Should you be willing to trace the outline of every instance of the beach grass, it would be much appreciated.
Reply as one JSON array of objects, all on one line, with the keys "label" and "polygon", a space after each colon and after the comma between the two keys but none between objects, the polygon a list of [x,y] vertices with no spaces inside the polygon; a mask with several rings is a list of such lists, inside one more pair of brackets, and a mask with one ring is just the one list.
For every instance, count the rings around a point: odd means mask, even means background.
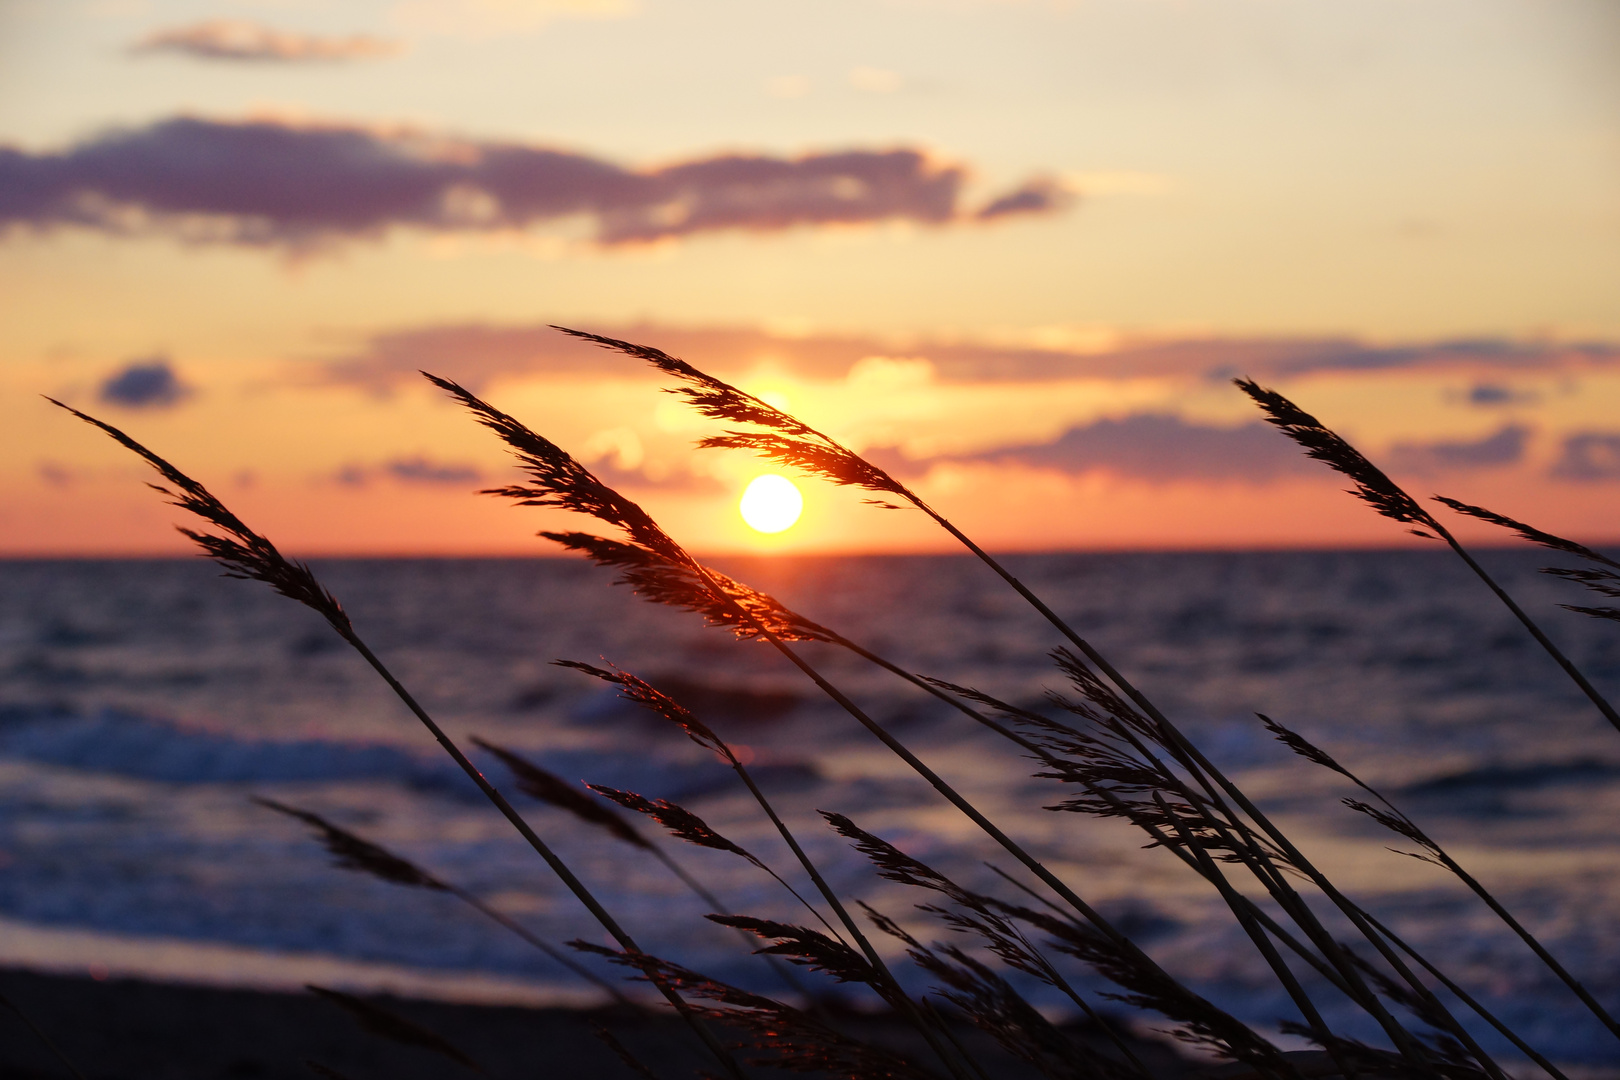
[{"label": "beach grass", "polygon": [[[1508,1077],[1474,1034],[1483,1023],[1554,1080],[1567,1080],[1560,1068],[1447,971],[1448,957],[1423,955],[1348,894],[1164,711],[1083,634],[934,507],[887,472],[804,422],[656,348],[559,327],[565,333],[652,365],[700,415],[728,426],[699,447],[752,453],[817,480],[866,491],[879,508],[918,510],[963,546],[1050,626],[1050,669],[1067,687],[1038,706],[1009,703],[939,673],[917,673],[694,557],[646,512],[550,440],[452,380],[425,376],[511,451],[521,478],[487,493],[520,505],[588,516],[608,534],[548,530],[540,535],[605,567],[646,601],[691,612],[744,647],[774,650],[855,724],[848,737],[872,737],[1033,878],[997,895],[967,888],[831,807],[814,820],[789,821],[721,731],[654,684],[610,663],[559,662],[616,690],[725,763],[797,864],[774,868],[681,806],[652,793],[570,785],[514,751],[481,739],[475,744],[501,762],[518,789],[666,868],[703,900],[712,921],[739,931],[788,993],[773,999],[644,951],[610,908],[467,756],[361,637],[342,605],[307,565],[287,558],[198,482],[118,429],[62,405],[151,464],[165,483],[156,490],[203,524],[181,530],[231,576],[260,581],[315,611],[372,669],[602,927],[613,944],[573,940],[572,950],[620,966],[663,996],[721,1072],[736,1080],[773,1070],[855,1078],[920,1077],[990,1080],[982,1050],[962,1032],[977,1028],[1036,1076],[1147,1080],[1163,1075],[1106,1016],[1124,1007],[1225,1066],[1225,1075],[1294,1080],[1305,1076]],[[1147,843],[1207,883],[1297,1012],[1274,1032],[1257,1030],[1199,994],[946,778],[813,661],[803,642],[838,648],[972,719],[1053,785],[1056,812],[1129,823]],[[1331,430],[1277,392],[1242,379],[1237,384],[1286,437],[1345,477],[1375,512],[1450,546],[1618,731],[1620,715],[1433,513]],[[1353,790],[1343,801],[1458,878],[1617,1040],[1620,1025],[1558,957],[1414,820],[1337,759],[1279,721],[1257,719],[1306,766],[1332,770]],[[614,996],[622,992],[472,893],[308,811],[264,799],[264,806],[307,824],[341,866],[399,884],[453,894]],[[792,923],[732,911],[715,888],[647,839],[636,816],[682,841],[745,860],[790,893],[808,921]],[[865,860],[880,877],[910,887],[949,940],[924,943],[892,917],[837,891],[799,836],[826,827],[848,840],[847,858]],[[1481,508],[1438,497],[1440,504],[1585,562],[1547,571],[1608,597],[1620,597],[1620,564],[1587,547]],[[899,1052],[841,1026],[814,990],[828,981],[861,987],[915,1033],[916,1052]],[[1018,991],[1013,976],[1049,987],[1109,1037],[1098,1043],[1074,1039]],[[477,1047],[451,1053],[369,1012],[368,1030],[469,1063]],[[1348,1003],[1382,1038],[1355,1037],[1328,1021]],[[1078,988],[1074,969],[1103,978],[1113,989],[1091,996]],[[894,969],[903,961],[932,987],[918,995]],[[1308,1039],[1316,1051],[1285,1050],[1274,1035]],[[1571,607],[1601,620],[1620,619],[1613,607]],[[634,1069],[661,1074],[618,1046]],[[369,1006],[330,998],[359,1016]]]}]

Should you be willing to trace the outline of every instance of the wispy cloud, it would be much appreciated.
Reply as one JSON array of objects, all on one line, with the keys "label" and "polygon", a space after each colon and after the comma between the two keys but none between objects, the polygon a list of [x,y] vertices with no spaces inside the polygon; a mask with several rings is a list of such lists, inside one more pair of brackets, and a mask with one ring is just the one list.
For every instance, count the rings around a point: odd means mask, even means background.
[{"label": "wispy cloud", "polygon": [[1465,396],[1469,404],[1482,407],[1508,406],[1534,403],[1540,396],[1533,391],[1519,389],[1503,383],[1487,381],[1482,381],[1471,386]]},{"label": "wispy cloud", "polygon": [[105,379],[99,389],[98,398],[105,403],[132,408],[164,408],[177,404],[191,393],[191,389],[182,382],[167,357],[157,356],[131,362]]},{"label": "wispy cloud", "polygon": [[[776,334],[755,327],[590,326],[586,329],[653,345],[717,371],[736,373],[754,367],[762,356],[801,377],[842,378],[865,357],[901,353],[928,358],[937,381],[948,383],[1163,377],[1219,381],[1236,374],[1274,378],[1330,372],[1391,372],[1411,370],[1510,371],[1541,375],[1557,370],[1620,367],[1620,345],[1609,343],[1521,343],[1497,339],[1376,346],[1349,339],[1311,338],[1207,338],[1084,344],[1069,348],[959,341],[893,341],[870,336],[808,333]],[[544,325],[504,326],[457,323],[380,332],[354,353],[330,362],[324,372],[330,380],[378,389],[418,379],[417,370],[427,367],[473,385],[499,376],[563,372],[596,372],[633,376],[643,373],[637,364],[568,339]]]},{"label": "wispy cloud", "polygon": [[972,455],[955,455],[934,461],[969,462],[1019,466],[1075,474],[1100,471],[1155,483],[1179,480],[1266,482],[1288,475],[1320,470],[1266,424],[1256,421],[1236,427],[1205,425],[1166,414],[1140,414],[1117,418],[1107,418],[1070,428],[1053,442],[1000,447]]},{"label": "wispy cloud", "polygon": [[373,466],[354,464],[347,465],[338,470],[334,477],[342,485],[364,488],[380,478],[412,485],[438,486],[443,485],[460,486],[480,483],[484,475],[482,470],[471,464],[439,461],[418,455],[398,458]]},{"label": "wispy cloud", "polygon": [[1518,464],[1523,460],[1530,433],[1529,429],[1521,425],[1507,425],[1493,433],[1472,441],[1400,442],[1391,447],[1389,457],[1392,468],[1426,475],[1441,472],[1502,467]]},{"label": "wispy cloud", "polygon": [[338,37],[283,31],[245,20],[215,19],[180,27],[154,31],[132,46],[131,51],[138,54],[165,53],[218,61],[289,63],[327,63],[381,58],[398,54],[404,48],[400,42],[363,35]]},{"label": "wispy cloud", "polygon": [[1067,208],[1075,202],[1075,195],[1058,181],[1046,178],[1035,178],[1016,189],[991,201],[976,213],[977,220],[988,221],[1018,215],[1037,215],[1050,213]]},{"label": "wispy cloud", "polygon": [[113,232],[165,231],[193,239],[302,248],[381,234],[394,226],[440,231],[520,229],[573,216],[594,221],[597,241],[609,245],[655,241],[723,230],[767,232],[797,227],[902,220],[942,226],[981,217],[962,205],[967,170],[914,149],[846,150],[791,157],[727,154],[643,170],[537,144],[470,140],[336,124],[302,125],[268,120],[233,122],[178,117],[139,128],[110,132],[59,153],[32,153],[0,146],[0,226],[83,226]]},{"label": "wispy cloud", "polygon": [[1551,470],[1554,476],[1565,479],[1586,482],[1620,479],[1620,434],[1609,432],[1588,432],[1571,434],[1564,439],[1560,456]]}]

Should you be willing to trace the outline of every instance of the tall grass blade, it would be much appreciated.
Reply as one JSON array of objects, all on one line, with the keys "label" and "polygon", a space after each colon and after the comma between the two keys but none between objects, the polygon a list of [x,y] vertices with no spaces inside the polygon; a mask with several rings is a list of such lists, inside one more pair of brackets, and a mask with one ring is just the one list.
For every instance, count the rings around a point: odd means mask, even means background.
[{"label": "tall grass blade", "polygon": [[449,893],[519,937],[574,974],[600,988],[621,1004],[632,1004],[620,990],[531,932],[525,927],[467,890],[442,880],[405,859],[332,823],[319,815],[261,797],[253,797],[256,803],[306,823],[316,831],[328,852],[334,856],[336,866],[368,874],[390,883]]},{"label": "tall grass blade", "polygon": [[[1435,517],[1342,438],[1282,395],[1243,378],[1233,382],[1261,408],[1269,422],[1302,447],[1309,456],[1322,461],[1357,484],[1352,492],[1382,515],[1396,521],[1422,526],[1411,530],[1415,535],[1443,540],[1488,587],[1613,726],[1620,731],[1620,714],[1498,583]],[[1475,516],[1555,541],[1559,539],[1485,510]],[[1475,509],[1441,497],[1440,501],[1466,514]]]},{"label": "tall grass blade", "polygon": [[1299,755],[1344,777],[1377,800],[1380,807],[1355,799],[1344,799],[1345,805],[1420,846],[1423,854],[1404,853],[1448,870],[1461,881],[1504,922],[1612,1033],[1620,1037],[1620,1025],[1591,994],[1500,901],[1408,816],[1379,791],[1363,781],[1329,754],[1298,733],[1262,714],[1259,718],[1278,740]]},{"label": "tall grass blade", "polygon": [[[653,560],[684,566],[709,588],[717,603],[734,608],[739,621],[754,622],[760,635],[941,794],[1114,943],[1167,980],[1174,981],[1053,873],[992,823],[968,801],[766,627],[730,599],[695,560],[678,547],[634,504],[613,492],[560,449],[454,383],[427,376],[473,410],[479,419],[506,440],[535,483],[493,491],[531,505],[581,510],[619,528]],[[992,558],[919,499],[914,502],[1012,584],[1157,723],[1170,732],[1184,752],[1197,757],[1191,768],[1213,769],[1155,708],[1090,646]],[[700,386],[721,411],[735,407],[748,417],[766,409],[779,429],[792,433],[811,430],[756,399],[742,403],[717,379]],[[816,432],[814,460],[835,472],[857,456]],[[1370,995],[1370,1007],[1403,1052],[1424,1060],[1401,1030]],[[840,474],[847,483],[882,483],[869,466]],[[1416,985],[1422,985],[1391,950],[1385,957]],[[1303,856],[1290,849],[1289,856],[1321,883],[1326,879],[1303,863]],[[882,489],[916,499],[900,485]],[[1382,948],[1388,948],[1362,925],[1357,928]],[[578,485],[578,491],[557,490],[557,485]],[[1245,801],[1245,811],[1255,816],[1259,812]],[[620,344],[606,338],[603,343],[616,348]],[[682,361],[674,371],[690,369]]]},{"label": "tall grass blade", "polygon": [[[964,1066],[983,1078],[982,1070],[958,1043],[955,1057],[936,1039],[936,1031],[955,1043],[949,1031],[932,1022],[912,1002],[853,918],[729,744],[688,709],[637,676],[614,667],[609,669],[574,661],[556,661],[560,665],[578,670],[619,687],[621,695],[673,724],[696,744],[718,755],[737,775],[794,855],[830,908],[866,957],[868,963],[885,984],[879,995],[906,1015],[953,1075],[960,1075]],[[802,895],[777,874],[772,875],[836,938],[839,934]],[[755,593],[769,606],[786,612],[770,598],[761,593]]]},{"label": "tall grass blade", "polygon": [[[319,583],[307,565],[287,560],[268,539],[252,530],[201,485],[121,431],[52,399],[48,400],[99,429],[148,462],[178,490],[150,485],[170,498],[172,504],[189,511],[216,527],[220,533],[200,533],[180,527],[180,531],[199,545],[205,555],[225,567],[227,576],[263,581],[278,592],[315,610],[374,670],[466,774],[589,911],[626,951],[639,951],[634,942],[595,897],[482,774],[359,636],[335,597]],[[741,1070],[674,991],[661,986],[660,991],[683,1016],[735,1080],[744,1080]]]}]

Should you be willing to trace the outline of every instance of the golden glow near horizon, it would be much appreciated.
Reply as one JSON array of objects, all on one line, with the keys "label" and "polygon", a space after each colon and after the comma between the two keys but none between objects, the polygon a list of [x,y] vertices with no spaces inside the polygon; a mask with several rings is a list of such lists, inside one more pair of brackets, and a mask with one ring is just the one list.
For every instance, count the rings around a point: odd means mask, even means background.
[{"label": "golden glow near horizon", "polygon": [[1577,538],[1620,538],[1620,139],[1620,5],[1607,0],[1364,0],[1353,3],[1115,0],[1038,4],[593,0],[316,0],[247,4],[221,49],[198,0],[0,5],[0,154],[23,193],[0,217],[0,555],[133,554],[184,550],[142,464],[40,398],[45,393],[129,430],[300,554],[527,554],[549,519],[472,494],[512,475],[502,447],[416,375],[421,368],[455,379],[571,452],[702,553],[947,550],[954,541],[918,514],[879,511],[823,483],[802,487],[809,511],[786,531],[762,532],[736,516],[738,492],[766,466],[742,455],[692,451],[692,441],[727,429],[665,393],[641,362],[562,337],[551,323],[661,348],[789,412],[882,466],[986,546],[1034,550],[1403,542],[1261,420],[1226,378],[1246,374],[1295,398],[1416,492],[1441,491]]},{"label": "golden glow near horizon", "polygon": [[766,474],[757,477],[749,483],[738,504],[739,512],[746,523],[758,532],[772,534],[783,532],[794,525],[800,518],[803,508],[803,498],[795,485],[784,477],[774,474]]}]

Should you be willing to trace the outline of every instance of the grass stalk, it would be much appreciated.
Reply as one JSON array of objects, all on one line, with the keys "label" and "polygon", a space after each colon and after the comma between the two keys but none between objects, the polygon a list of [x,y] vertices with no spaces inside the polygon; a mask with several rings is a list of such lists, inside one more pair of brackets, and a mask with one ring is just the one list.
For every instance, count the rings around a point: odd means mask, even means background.
[{"label": "grass stalk", "polygon": [[[734,431],[700,440],[702,447],[749,449],[765,457],[844,485],[859,487],[902,499],[924,512],[1014,588],[1121,689],[1161,725],[1179,759],[1188,753],[1214,776],[1214,769],[1146,698],[1018,579],[916,494],[885,472],[824,434],[763,401],[658,350],[614,339],[559,327],[563,332],[646,361],[686,384],[675,391],[706,416],[762,427],[767,431]],[[1080,900],[957,795],[885,732],[878,737],[1013,854],[1046,880],[1071,904]],[[734,608],[759,637],[770,642],[875,735],[881,730],[782,643],[757,617],[748,614],[729,597],[716,596]],[[1388,962],[1408,980],[1419,995],[1432,998],[1427,989],[1365,924],[1357,923],[1357,930],[1383,952]],[[1398,1028],[1386,1014],[1379,1018],[1405,1055],[1422,1065],[1423,1051],[1397,1035]],[[714,578],[682,552],[680,556],[714,591]],[[1321,888],[1325,879],[1313,868],[1308,872]],[[1369,1005],[1377,1014],[1382,1007],[1373,996]],[[1208,788],[1208,782],[1188,763],[1198,780]],[[1445,1006],[1435,1001],[1432,1006],[1443,1015]],[[548,505],[567,505],[566,500],[551,500]]]},{"label": "grass stalk", "polygon": [[252,801],[264,807],[301,821],[319,832],[322,845],[337,859],[334,865],[372,876],[391,884],[423,888],[452,895],[516,935],[563,967],[600,988],[621,1005],[634,1005],[616,987],[534,934],[520,923],[489,905],[475,894],[434,874],[380,846],[336,825],[317,814],[255,795]]},{"label": "grass stalk", "polygon": [[[961,1077],[960,1066],[937,1040],[935,1025],[930,1023],[904,989],[804,849],[734,750],[725,740],[683,706],[637,677],[621,671],[611,671],[567,660],[563,664],[623,687],[626,696],[676,724],[695,742],[716,754],[732,769],[749,792],[884,984],[894,1000],[952,1074]],[[788,883],[766,867],[768,871],[837,938],[837,931]],[[963,1063],[983,1080],[984,1072],[942,1025],[936,1029],[945,1035],[958,1051]]]},{"label": "grass stalk", "polygon": [[1338,1051],[1335,1038],[1314,1004],[1257,921],[1250,916],[1240,897],[1204,849],[1159,794],[1155,792],[1154,799],[1175,827],[1183,846],[1194,858],[1202,875],[1215,886],[1249,937],[1291,997],[1319,1042],[1331,1056],[1346,1080],[1354,1080],[1356,1073]]},{"label": "grass stalk", "polygon": [[[463,771],[627,953],[641,954],[639,947],[596,898],[483,775],[360,637],[334,596],[320,584],[309,567],[286,560],[268,539],[251,529],[205,488],[121,431],[50,398],[46,399],[99,429],[144,459],[180,491],[154,486],[178,505],[220,529],[224,536],[181,529],[232,576],[263,581],[277,591],[314,609],[373,669]],[[714,1055],[733,1080],[748,1080],[732,1055],[667,982],[654,980],[654,984]]]},{"label": "grass stalk", "polygon": [[[1389,1014],[1353,964],[1279,871],[1260,860],[1265,854],[1257,845],[1232,842],[1231,847],[1285,910],[1333,961],[1338,973],[1334,983],[1377,1020],[1399,1049],[1404,1043],[1412,1056],[1424,1057],[1402,1025]],[[961,701],[928,680],[915,675],[842,636],[832,633],[828,640],[851,651],[933,695],[1050,764],[1058,764],[1041,747]],[[1177,792],[1202,813],[1212,827],[1222,829],[1221,822],[1206,810],[1201,799],[1178,783]],[[1173,776],[1143,744],[1125,727],[1123,734],[1165,777]],[[1089,792],[1121,806],[1112,793],[1097,785],[1087,784]],[[1179,850],[1161,833],[1154,833],[1157,843],[1172,850]],[[1296,949],[1306,956],[1302,945]],[[1220,887],[1211,877],[1211,884]]]},{"label": "grass stalk", "polygon": [[[639,558],[649,563],[662,561],[685,572],[734,624],[769,644],[980,828],[1051,887],[1137,967],[1170,985],[1180,985],[1054,874],[1007,835],[883,727],[786,644],[782,637],[756,612],[740,604],[707,569],[664,532],[642,508],[603,483],[559,447],[451,381],[425,373],[425,377],[465,405],[481,424],[491,429],[514,451],[531,481],[488,492],[517,500],[520,505],[555,507],[589,514],[629,534]],[[1237,1024],[1204,999],[1185,991],[1208,1014]],[[785,416],[750,397],[749,404]],[[648,349],[672,365],[683,363]],[[741,392],[718,383],[733,395]],[[613,347],[639,348],[615,342]]]},{"label": "grass stalk", "polygon": [[1386,808],[1385,812],[1356,800],[1344,800],[1347,806],[1365,814],[1380,824],[1422,847],[1427,854],[1413,856],[1447,869],[1460,880],[1528,946],[1532,951],[1613,1034],[1620,1035],[1620,1026],[1589,992],[1496,897],[1465,869],[1440,845],[1385,796],[1327,753],[1298,734],[1263,715],[1262,720],[1278,739],[1299,755],[1339,774],[1376,799]]}]

